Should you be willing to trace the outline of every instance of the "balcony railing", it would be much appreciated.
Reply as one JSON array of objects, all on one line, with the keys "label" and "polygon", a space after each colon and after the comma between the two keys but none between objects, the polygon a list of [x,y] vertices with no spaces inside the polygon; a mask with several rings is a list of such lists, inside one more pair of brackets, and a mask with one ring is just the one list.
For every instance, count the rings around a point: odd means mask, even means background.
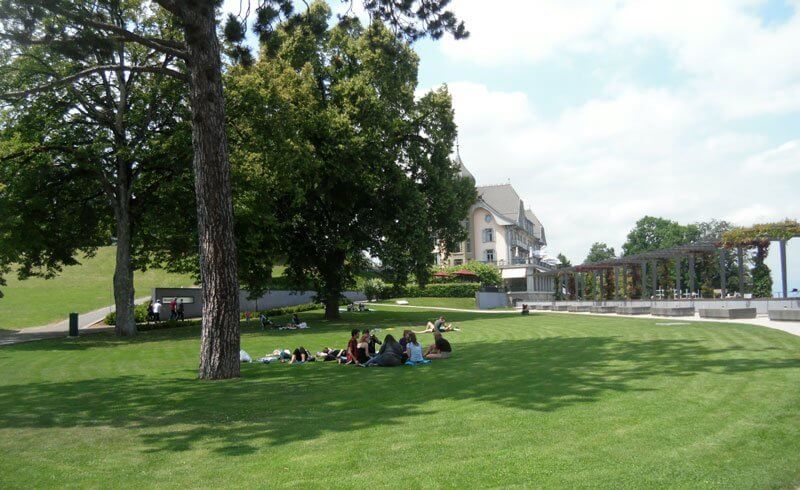
[{"label": "balcony railing", "polygon": [[510,260],[502,260],[492,261],[480,260],[484,263],[489,263],[501,267],[509,267],[519,265],[534,265],[543,269],[550,270],[554,270],[557,268],[550,264],[544,262],[540,259],[533,257],[521,257],[517,258],[513,258]]}]

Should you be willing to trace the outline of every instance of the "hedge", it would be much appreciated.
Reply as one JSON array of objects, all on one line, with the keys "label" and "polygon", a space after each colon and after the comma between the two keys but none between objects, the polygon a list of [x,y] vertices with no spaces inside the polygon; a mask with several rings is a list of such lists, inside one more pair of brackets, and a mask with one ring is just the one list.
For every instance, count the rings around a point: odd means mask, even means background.
[{"label": "hedge", "polygon": [[[275,308],[254,312],[254,318],[256,318],[262,313],[269,317],[288,315],[301,312],[322,309],[324,305],[317,303],[308,303],[299,305]],[[243,314],[241,318],[245,318]]]},{"label": "hedge", "polygon": [[410,284],[403,287],[400,293],[400,297],[450,297],[473,298],[479,290],[481,285],[477,283],[445,283],[441,284],[428,284],[424,289],[415,284]]}]

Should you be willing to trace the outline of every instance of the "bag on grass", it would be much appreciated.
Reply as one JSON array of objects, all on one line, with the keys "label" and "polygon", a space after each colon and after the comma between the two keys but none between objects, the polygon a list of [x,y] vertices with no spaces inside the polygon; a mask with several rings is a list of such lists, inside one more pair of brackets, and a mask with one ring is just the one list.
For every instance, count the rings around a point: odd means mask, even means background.
[{"label": "bag on grass", "polygon": [[251,362],[252,360],[248,353],[245,352],[247,351],[241,350],[240,351],[240,362]]}]

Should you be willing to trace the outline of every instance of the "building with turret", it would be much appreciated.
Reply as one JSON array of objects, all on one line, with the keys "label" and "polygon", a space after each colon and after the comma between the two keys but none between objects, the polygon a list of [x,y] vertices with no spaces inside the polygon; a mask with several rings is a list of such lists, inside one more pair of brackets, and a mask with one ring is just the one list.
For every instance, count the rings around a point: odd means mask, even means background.
[{"label": "building with turret", "polygon": [[[438,247],[434,251],[436,263],[443,266],[459,265],[473,260],[497,265],[501,270],[505,289],[513,299],[532,300],[553,300],[554,284],[552,273],[554,266],[542,260],[544,255],[542,249],[547,243],[544,226],[534,212],[527,207],[512,185],[508,184],[476,186],[478,198],[470,208],[466,219],[463,224],[467,230],[467,238],[457,246],[455,250],[445,251]],[[457,153],[456,160],[460,168],[460,175],[476,180],[465,166]]]}]

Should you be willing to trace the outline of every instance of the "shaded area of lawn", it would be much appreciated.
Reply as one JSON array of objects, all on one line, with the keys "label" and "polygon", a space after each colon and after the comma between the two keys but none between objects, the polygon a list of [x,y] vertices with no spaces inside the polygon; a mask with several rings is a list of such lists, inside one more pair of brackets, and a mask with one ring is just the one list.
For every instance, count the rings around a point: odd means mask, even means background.
[{"label": "shaded area of lawn", "polygon": [[[27,356],[49,355],[79,372],[76,377],[12,376],[0,385],[0,434],[34,431],[44,437],[52,431],[110,428],[129,433],[139,454],[170,458],[169,454],[215,455],[217,471],[234,471],[238,459],[268,453],[289,467],[307,451],[310,440],[324,445],[312,451],[324,459],[350,453],[349,444],[366,451],[361,443],[381,446],[382,434],[412,431],[422,452],[453,439],[485,452],[500,440],[522,455],[532,449],[547,455],[551,444],[530,435],[545,434],[557,440],[556,428],[561,427],[563,443],[574,437],[585,445],[574,461],[601,456],[616,444],[633,444],[635,451],[656,451],[643,441],[659,441],[676,416],[685,417],[686,433],[713,434],[715,421],[707,410],[729,400],[726,389],[738,392],[740,406],[726,408],[733,419],[756,417],[766,388],[776,406],[797,406],[800,396],[754,380],[777,379],[800,381],[800,342],[783,334],[747,327],[700,326],[654,329],[649,322],[639,320],[574,318],[563,315],[497,315],[490,318],[457,312],[447,317],[464,325],[464,333],[449,335],[456,351],[452,359],[417,368],[365,369],[318,362],[301,366],[244,364],[242,379],[225,382],[200,382],[193,379],[198,328],[146,333],[131,343],[102,335],[77,340],[39,342],[0,350],[0,366],[7,368]],[[397,334],[408,325],[421,325],[432,313],[389,311],[346,315],[341,322],[323,322],[317,314],[308,314],[312,331],[261,332],[254,326],[244,326],[243,344],[255,357],[274,347],[303,344],[310,349],[343,342],[349,327],[369,325]],[[785,438],[769,435],[771,448],[791,452],[787,463],[800,461],[796,442],[788,443],[798,430],[786,426],[799,418],[795,411],[784,421],[775,420]],[[630,439],[596,440],[590,424],[629,431],[633,420],[649,429]],[[495,484],[521,483],[513,477],[528,474],[523,462],[497,449],[482,456],[510,458],[517,473],[491,481]],[[744,467],[758,466],[760,457],[728,444],[716,448],[728,456],[732,450]],[[447,455],[437,455],[439,463],[473,478],[481,466],[461,467]],[[320,478],[338,471],[336,467],[324,467],[301,477]],[[699,401],[717,392],[721,398],[707,407]],[[704,472],[718,477],[719,469],[702,462]],[[94,362],[90,372],[80,372],[80,362]],[[519,437],[504,433],[503,425],[514,428]],[[775,481],[785,484],[794,467]],[[698,457],[690,451],[679,458]],[[420,429],[420,422],[434,430]]]}]

